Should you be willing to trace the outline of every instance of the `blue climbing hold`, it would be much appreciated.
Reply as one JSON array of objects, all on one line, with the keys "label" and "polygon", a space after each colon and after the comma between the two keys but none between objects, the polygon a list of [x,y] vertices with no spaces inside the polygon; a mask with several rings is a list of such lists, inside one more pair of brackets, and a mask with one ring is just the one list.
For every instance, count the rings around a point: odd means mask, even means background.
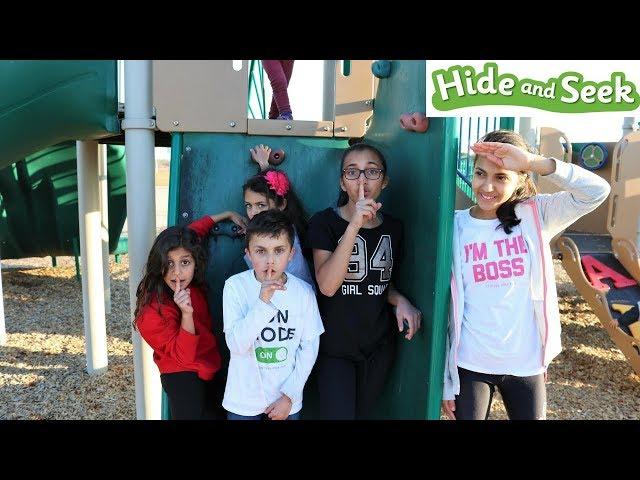
[{"label": "blue climbing hold", "polygon": [[385,78],[389,77],[391,69],[391,62],[388,60],[378,60],[372,63],[372,74],[378,78]]}]

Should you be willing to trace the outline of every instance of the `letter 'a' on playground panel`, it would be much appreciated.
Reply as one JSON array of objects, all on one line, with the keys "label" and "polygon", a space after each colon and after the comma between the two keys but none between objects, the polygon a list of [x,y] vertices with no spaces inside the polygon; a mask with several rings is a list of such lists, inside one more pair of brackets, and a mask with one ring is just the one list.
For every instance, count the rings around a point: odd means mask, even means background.
[{"label": "letter 'a' on playground panel", "polygon": [[427,117],[492,116],[525,117],[543,113],[564,115],[589,114],[627,116],[640,116],[640,62],[619,60],[527,60],[426,60],[426,113]]}]

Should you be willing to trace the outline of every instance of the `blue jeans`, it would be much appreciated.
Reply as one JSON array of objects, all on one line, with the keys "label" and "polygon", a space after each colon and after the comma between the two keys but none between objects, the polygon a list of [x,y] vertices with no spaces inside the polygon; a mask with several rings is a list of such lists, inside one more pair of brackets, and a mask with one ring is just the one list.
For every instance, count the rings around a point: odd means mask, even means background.
[{"label": "blue jeans", "polygon": [[[253,416],[244,416],[236,414],[232,412],[227,411],[227,419],[230,420],[269,420],[268,416],[265,413]],[[302,411],[298,411],[297,413],[289,415],[286,420],[300,420],[301,412]]]}]

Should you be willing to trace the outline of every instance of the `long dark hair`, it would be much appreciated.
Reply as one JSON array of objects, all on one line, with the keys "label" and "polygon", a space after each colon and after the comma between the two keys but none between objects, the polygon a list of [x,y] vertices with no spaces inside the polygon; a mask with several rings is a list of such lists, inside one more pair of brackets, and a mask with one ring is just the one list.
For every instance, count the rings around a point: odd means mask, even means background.
[{"label": "long dark hair", "polygon": [[166,284],[164,278],[168,270],[168,253],[172,250],[182,247],[193,256],[195,263],[194,277],[190,284],[199,287],[204,286],[205,282],[204,278],[206,267],[206,250],[201,240],[196,233],[185,226],[174,226],[166,229],[157,236],[150,250],[143,277],[137,288],[136,295],[136,306],[134,314],[134,328],[136,328],[136,322],[138,315],[144,306],[155,300],[162,305],[164,296],[174,294]]},{"label": "long dark hair", "polygon": [[[512,195],[508,200],[498,207],[496,212],[497,216],[500,221],[498,228],[503,228],[506,234],[510,234],[515,226],[520,224],[521,220],[515,215],[515,206],[519,203],[537,194],[537,188],[528,172],[518,172],[519,180],[521,184],[516,188]],[[480,141],[483,142],[498,142],[510,144],[525,150],[531,153],[538,153],[519,134],[509,130],[497,130],[486,134]],[[474,160],[474,166],[478,157],[476,154],[476,160]]]},{"label": "long dark hair", "polygon": [[[383,175],[383,179],[387,173],[387,164],[384,155],[375,147],[369,144],[363,143],[355,143],[345,150],[342,155],[340,166],[339,178],[342,178],[342,170],[343,170],[345,161],[349,154],[355,151],[369,151],[375,154],[380,161],[384,170]],[[347,204],[349,200],[348,194],[344,191],[340,190],[336,206],[341,207]]]},{"label": "long dark hair", "polygon": [[299,237],[302,247],[306,248],[306,238],[308,226],[308,217],[301,202],[293,189],[293,185],[289,181],[289,191],[283,196],[278,195],[275,191],[271,189],[267,181],[266,176],[269,172],[274,171],[283,172],[274,168],[269,168],[248,179],[242,188],[244,193],[247,189],[256,193],[264,195],[273,202],[279,210],[284,204],[286,199],[286,206],[282,211],[289,219],[294,226]]}]

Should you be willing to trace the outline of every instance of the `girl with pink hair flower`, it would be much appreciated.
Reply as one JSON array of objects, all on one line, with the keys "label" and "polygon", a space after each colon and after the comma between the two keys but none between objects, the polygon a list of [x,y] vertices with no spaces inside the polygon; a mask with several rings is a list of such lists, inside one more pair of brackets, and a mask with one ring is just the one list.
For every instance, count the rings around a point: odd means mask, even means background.
[{"label": "girl with pink hair flower", "polygon": [[[315,289],[315,283],[306,257],[311,258],[311,253],[306,244],[306,237],[308,222],[308,217],[285,172],[269,166],[268,160],[271,149],[264,145],[257,145],[251,152],[253,160],[259,165],[262,171],[248,179],[242,187],[247,217],[250,221],[256,214],[266,210],[276,209],[285,213],[294,226],[295,230],[293,259],[289,262],[286,272],[293,275],[310,284]],[[253,268],[250,258],[245,254],[244,262],[248,268]],[[239,271],[236,264],[234,270]]]}]

